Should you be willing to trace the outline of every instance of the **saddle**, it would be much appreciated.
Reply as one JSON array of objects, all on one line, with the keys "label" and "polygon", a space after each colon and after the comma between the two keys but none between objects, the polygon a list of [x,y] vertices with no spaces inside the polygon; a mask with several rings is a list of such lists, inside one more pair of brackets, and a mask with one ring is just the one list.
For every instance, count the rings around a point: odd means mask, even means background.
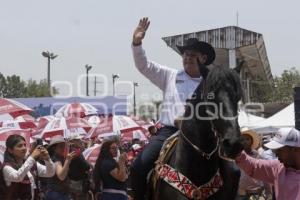
[{"label": "saddle", "polygon": [[158,158],[156,162],[155,163],[155,167],[151,174],[151,176],[150,180],[152,184],[153,191],[156,191],[159,184],[162,180],[161,181],[158,171],[159,173],[159,169],[161,166],[169,161],[171,156],[175,150],[176,145],[178,140],[178,135],[179,137],[180,130],[178,131],[167,139],[166,140],[163,145]]}]

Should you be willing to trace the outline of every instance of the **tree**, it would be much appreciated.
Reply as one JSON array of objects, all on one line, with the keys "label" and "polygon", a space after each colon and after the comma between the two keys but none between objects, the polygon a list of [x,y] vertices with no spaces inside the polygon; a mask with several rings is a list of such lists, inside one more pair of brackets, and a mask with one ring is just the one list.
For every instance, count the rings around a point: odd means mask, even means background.
[{"label": "tree", "polygon": [[254,87],[257,89],[257,93],[253,99],[252,97],[252,101],[261,102],[284,102],[289,103],[293,102],[293,88],[298,85],[300,84],[300,73],[294,68],[292,68],[288,70],[284,70],[280,77],[278,76],[274,78],[274,87],[271,87],[262,81],[254,81],[252,87]]},{"label": "tree", "polygon": [[284,71],[281,75],[281,77],[275,77],[274,82],[275,88],[273,97],[273,101],[289,102],[289,103],[293,102],[293,88],[298,85],[300,84],[300,73],[294,68],[289,69],[291,70],[284,70]]},{"label": "tree", "polygon": [[[46,79],[41,80],[38,84],[37,81],[31,79],[27,82],[26,93],[26,97],[43,97],[50,96],[48,90],[48,85]],[[58,94],[58,90],[54,87],[52,87],[52,94]]]},{"label": "tree", "polygon": [[7,76],[6,79],[6,88],[5,92],[3,96],[7,98],[24,97],[26,92],[26,83],[19,78],[21,77],[14,75],[10,76]]},{"label": "tree", "polygon": [[[0,97],[8,98],[12,98],[33,97],[46,97],[50,96],[49,92],[48,91],[48,87],[46,79],[42,80],[38,83],[37,81],[31,79],[26,82],[22,80],[19,76],[15,75],[5,77],[0,72]],[[54,87],[52,87],[52,94],[58,94],[58,90]]]}]

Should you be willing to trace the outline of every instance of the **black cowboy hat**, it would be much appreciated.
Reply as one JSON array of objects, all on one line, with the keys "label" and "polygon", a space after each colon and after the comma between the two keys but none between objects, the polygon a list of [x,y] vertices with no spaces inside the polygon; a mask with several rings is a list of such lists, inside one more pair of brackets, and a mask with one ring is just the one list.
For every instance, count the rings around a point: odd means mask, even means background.
[{"label": "black cowboy hat", "polygon": [[181,55],[183,54],[185,50],[192,50],[200,52],[206,55],[207,55],[207,59],[206,63],[203,64],[208,65],[209,65],[214,61],[215,57],[215,51],[213,47],[209,44],[205,42],[199,41],[198,39],[194,38],[190,38],[185,41],[183,46],[176,45],[177,48],[181,54]]}]

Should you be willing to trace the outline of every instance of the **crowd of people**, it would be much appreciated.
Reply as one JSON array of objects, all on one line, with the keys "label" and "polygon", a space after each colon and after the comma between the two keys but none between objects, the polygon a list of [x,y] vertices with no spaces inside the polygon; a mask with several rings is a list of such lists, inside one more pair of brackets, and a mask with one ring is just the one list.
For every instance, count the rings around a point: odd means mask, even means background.
[{"label": "crowd of people", "polygon": [[[136,67],[142,74],[163,91],[163,111],[160,117],[161,127],[148,127],[151,137],[146,145],[137,138],[133,138],[132,142],[126,145],[115,139],[110,139],[102,141],[93,141],[93,143],[101,143],[101,149],[94,166],[87,162],[82,154],[85,149],[93,144],[85,142],[80,136],[66,140],[61,136],[53,136],[48,144],[38,140],[32,144],[30,151],[27,151],[25,140],[21,135],[10,135],[6,141],[6,149],[0,175],[1,186],[0,199],[20,199],[24,200],[35,199],[57,200],[88,199],[89,195],[101,200],[126,200],[132,198],[136,200],[146,200],[147,182],[146,178],[149,172],[154,166],[164,142],[168,138],[180,129],[180,118],[184,112],[186,100],[192,98],[195,89],[202,82],[206,67],[215,60],[215,51],[211,45],[193,38],[188,39],[183,45],[177,47],[182,56],[183,70],[175,70],[148,60],[142,45],[142,41],[150,24],[149,18],[142,18],[133,34],[132,47],[133,55]],[[278,130],[274,137],[263,140],[254,131],[245,129],[241,130],[243,140],[244,150],[235,157],[235,161],[241,172],[239,187],[236,200],[249,200],[251,196],[264,194],[266,199],[289,200],[295,200],[300,199],[300,132],[293,128],[283,128]],[[176,109],[171,109],[171,105],[177,105]]]}]

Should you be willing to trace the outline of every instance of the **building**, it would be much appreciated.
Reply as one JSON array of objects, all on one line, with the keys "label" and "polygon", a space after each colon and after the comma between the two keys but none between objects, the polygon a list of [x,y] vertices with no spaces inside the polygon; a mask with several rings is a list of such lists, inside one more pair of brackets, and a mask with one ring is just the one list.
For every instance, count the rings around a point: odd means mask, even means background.
[{"label": "building", "polygon": [[262,34],[251,31],[235,26],[226,27],[203,31],[189,33],[165,37],[162,38],[166,43],[170,47],[178,53],[179,53],[175,45],[182,45],[184,41],[191,37],[195,37],[202,41],[210,43],[216,49],[216,59],[212,65],[219,65],[232,68],[237,67],[241,67],[240,75],[244,89],[246,102],[255,101],[263,94],[265,89],[272,90],[273,86],[273,78]]}]

